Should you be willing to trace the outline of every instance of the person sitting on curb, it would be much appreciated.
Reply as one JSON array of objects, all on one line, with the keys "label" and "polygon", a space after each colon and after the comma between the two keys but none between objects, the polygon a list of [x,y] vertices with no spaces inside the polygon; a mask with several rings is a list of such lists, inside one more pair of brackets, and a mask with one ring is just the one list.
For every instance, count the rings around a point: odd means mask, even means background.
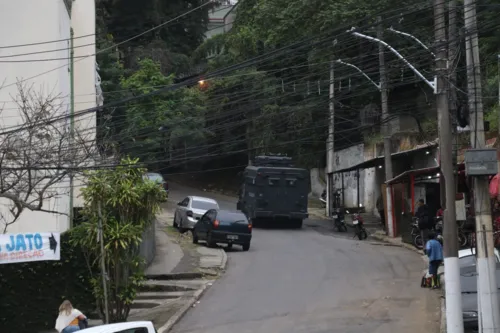
[{"label": "person sitting on curb", "polygon": [[59,315],[57,318],[55,328],[60,333],[72,333],[80,330],[80,322],[84,322],[84,328],[88,327],[87,326],[87,318],[83,314],[83,313],[73,307],[70,301],[66,300],[59,306]]},{"label": "person sitting on curb", "polygon": [[440,283],[438,275],[438,269],[443,261],[443,250],[442,246],[440,242],[436,240],[436,235],[434,231],[430,231],[428,235],[429,240],[427,242],[425,248],[425,252],[429,259],[429,274],[432,275],[432,288],[436,289],[440,288]]}]

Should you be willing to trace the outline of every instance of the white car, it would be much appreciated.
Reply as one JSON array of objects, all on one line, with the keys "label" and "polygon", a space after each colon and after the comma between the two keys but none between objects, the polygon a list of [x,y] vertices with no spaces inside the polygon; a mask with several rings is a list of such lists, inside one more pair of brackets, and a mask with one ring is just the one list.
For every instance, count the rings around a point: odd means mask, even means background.
[{"label": "white car", "polygon": [[219,209],[218,202],[210,198],[194,196],[188,196],[178,203],[176,210],[174,215],[173,226],[179,229],[181,232],[187,229],[192,229],[196,223],[208,210],[213,209]]},{"label": "white car", "polygon": [[136,322],[128,322],[112,324],[96,326],[82,330],[79,332],[90,333],[158,333],[154,327],[152,322],[148,321],[138,321]]},{"label": "white car", "polygon": [[[469,249],[465,249],[459,250],[458,254],[459,262],[460,267],[464,267],[475,266],[476,262],[475,249],[467,248]],[[494,252],[496,264],[500,262],[500,253],[495,247]]]}]

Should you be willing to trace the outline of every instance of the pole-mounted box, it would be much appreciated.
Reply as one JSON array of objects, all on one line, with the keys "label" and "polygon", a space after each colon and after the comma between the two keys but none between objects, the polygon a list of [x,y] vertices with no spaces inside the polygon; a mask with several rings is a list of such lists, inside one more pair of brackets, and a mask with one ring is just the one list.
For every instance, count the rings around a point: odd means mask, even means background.
[{"label": "pole-mounted box", "polygon": [[465,162],[465,171],[468,176],[481,176],[496,175],[498,172],[497,149],[470,149],[465,152],[464,160]]}]

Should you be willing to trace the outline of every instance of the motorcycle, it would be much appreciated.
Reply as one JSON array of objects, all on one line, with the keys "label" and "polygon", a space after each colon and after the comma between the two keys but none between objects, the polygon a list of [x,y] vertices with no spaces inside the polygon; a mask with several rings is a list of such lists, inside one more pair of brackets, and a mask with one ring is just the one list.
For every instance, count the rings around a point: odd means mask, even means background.
[{"label": "motorcycle", "polygon": [[[353,219],[352,223],[354,227],[355,231],[355,233],[354,237],[358,237],[359,240],[363,240],[367,238],[368,236],[366,229],[364,227],[364,222],[362,216],[358,213],[354,213],[353,215]],[[345,212],[349,213],[348,211]]]},{"label": "motorcycle", "polygon": [[336,212],[333,212],[331,217],[334,219],[334,227],[340,232],[345,232],[347,231],[347,227],[345,221],[345,215],[342,210],[341,208],[335,208]]},{"label": "motorcycle", "polygon": [[[413,219],[412,230],[413,243],[416,248],[420,250],[424,249],[424,245],[418,224],[418,218],[414,217]],[[434,218],[434,224],[433,231],[436,232],[436,239],[443,245],[443,216],[438,216]],[[459,245],[462,241],[460,233],[459,232]]]}]

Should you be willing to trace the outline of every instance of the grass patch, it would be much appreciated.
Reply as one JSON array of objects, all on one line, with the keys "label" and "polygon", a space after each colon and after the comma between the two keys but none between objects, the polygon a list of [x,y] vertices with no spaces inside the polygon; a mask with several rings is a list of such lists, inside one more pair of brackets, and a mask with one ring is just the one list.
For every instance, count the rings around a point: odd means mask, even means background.
[{"label": "grass patch", "polygon": [[198,245],[192,243],[192,239],[191,232],[189,231],[185,231],[187,232],[181,234],[177,229],[172,226],[167,226],[165,230],[170,240],[175,243],[179,245],[184,250],[188,249],[189,250],[197,249],[196,248]]}]

